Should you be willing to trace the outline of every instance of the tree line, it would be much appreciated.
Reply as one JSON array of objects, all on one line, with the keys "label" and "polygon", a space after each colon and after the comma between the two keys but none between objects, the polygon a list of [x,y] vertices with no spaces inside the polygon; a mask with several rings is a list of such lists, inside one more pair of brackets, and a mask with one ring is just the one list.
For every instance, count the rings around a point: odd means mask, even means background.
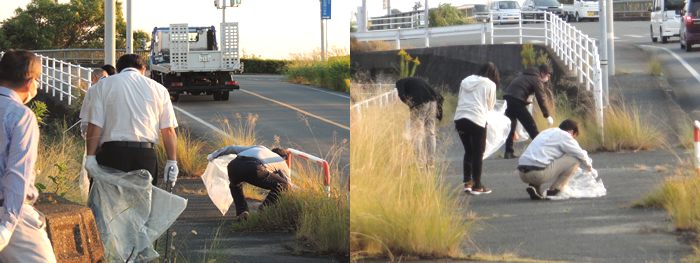
[{"label": "tree line", "polygon": [[[33,0],[24,8],[16,8],[13,16],[0,22],[0,50],[19,49],[34,50],[80,48],[104,48],[104,0],[72,0],[68,3],[59,3],[53,0]],[[116,33],[116,49],[126,49],[126,24],[122,10],[122,1],[116,1],[115,11]],[[133,49],[145,49],[140,40],[142,38],[146,38],[146,42],[150,42],[150,35],[142,30],[135,30],[133,34]]]}]

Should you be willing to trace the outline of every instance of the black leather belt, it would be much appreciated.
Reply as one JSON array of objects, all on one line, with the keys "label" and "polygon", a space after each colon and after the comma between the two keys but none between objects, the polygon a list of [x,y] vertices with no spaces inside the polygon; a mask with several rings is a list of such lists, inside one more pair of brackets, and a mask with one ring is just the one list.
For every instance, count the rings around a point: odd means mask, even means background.
[{"label": "black leather belt", "polygon": [[150,142],[142,142],[122,141],[109,141],[111,142],[107,142],[103,143],[103,146],[116,146],[132,148],[153,148],[154,144]]},{"label": "black leather belt", "polygon": [[544,167],[533,166],[527,165],[520,165],[516,168],[520,171],[526,173],[532,171],[541,171],[545,169]]}]

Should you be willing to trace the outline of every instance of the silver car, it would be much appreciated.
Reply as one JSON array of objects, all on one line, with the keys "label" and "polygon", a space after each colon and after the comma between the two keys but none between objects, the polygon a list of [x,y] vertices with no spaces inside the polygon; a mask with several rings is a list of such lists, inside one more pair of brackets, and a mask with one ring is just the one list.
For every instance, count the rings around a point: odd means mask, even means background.
[{"label": "silver car", "polygon": [[520,4],[516,1],[510,0],[501,0],[492,2],[490,9],[491,18],[493,22],[497,24],[506,23],[519,23],[521,16]]}]

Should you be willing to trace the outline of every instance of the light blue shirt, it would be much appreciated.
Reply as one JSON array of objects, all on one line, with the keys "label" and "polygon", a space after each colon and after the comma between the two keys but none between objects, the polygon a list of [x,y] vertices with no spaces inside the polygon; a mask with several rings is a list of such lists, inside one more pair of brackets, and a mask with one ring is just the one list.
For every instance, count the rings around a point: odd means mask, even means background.
[{"label": "light blue shirt", "polygon": [[18,94],[6,87],[0,86],[0,119],[2,123],[2,129],[0,129],[0,199],[4,199],[3,205],[7,212],[1,222],[9,231],[13,231],[19,222],[21,211],[26,198],[33,203],[38,197],[38,191],[34,185],[35,181],[35,173],[34,168],[37,157],[37,149],[40,134],[35,114],[26,106],[22,102]]}]

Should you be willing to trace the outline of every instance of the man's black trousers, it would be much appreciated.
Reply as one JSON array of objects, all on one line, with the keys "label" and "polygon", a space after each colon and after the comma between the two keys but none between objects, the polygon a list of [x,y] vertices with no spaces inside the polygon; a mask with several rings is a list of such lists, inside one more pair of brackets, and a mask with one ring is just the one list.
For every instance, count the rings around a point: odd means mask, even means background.
[{"label": "man's black trousers", "polygon": [[260,207],[262,207],[276,203],[281,190],[289,187],[287,180],[275,173],[268,171],[260,161],[254,158],[239,156],[230,162],[227,167],[230,184],[230,189],[236,208],[237,216],[249,209],[243,191],[243,183],[245,182],[250,184],[270,191]]},{"label": "man's black trousers", "polygon": [[109,143],[104,143],[96,156],[98,164],[126,172],[143,169],[147,170],[153,176],[152,184],[157,186],[158,178],[157,168],[158,168],[156,153],[153,148],[136,148],[113,145]]},{"label": "man's black trousers", "polygon": [[532,116],[526,107],[527,105],[524,101],[508,96],[503,96],[507,103],[505,114],[511,121],[511,128],[505,144],[505,153],[514,153],[513,145],[514,143],[513,137],[515,133],[517,125],[517,121],[520,121],[524,128],[527,132],[530,137],[530,139],[534,139],[539,133],[535,122]]}]

